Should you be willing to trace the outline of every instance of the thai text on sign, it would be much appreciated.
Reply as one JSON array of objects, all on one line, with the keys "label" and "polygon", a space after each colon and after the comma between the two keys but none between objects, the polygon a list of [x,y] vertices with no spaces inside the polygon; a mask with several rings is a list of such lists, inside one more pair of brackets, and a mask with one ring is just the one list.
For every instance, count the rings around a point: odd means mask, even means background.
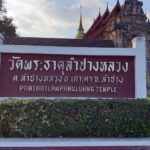
[{"label": "thai text on sign", "polygon": [[128,62],[124,62],[104,61],[97,61],[93,62],[84,57],[82,61],[76,60],[75,57],[71,57],[67,60],[66,61],[62,60],[25,60],[20,57],[18,57],[12,56],[12,59],[8,60],[12,63],[11,64],[10,70],[17,70],[32,71],[30,70],[39,71],[37,70],[43,71],[41,70],[48,71],[59,71],[63,76],[65,73],[66,72],[70,72],[74,70],[76,71],[87,72],[85,71],[104,72],[118,72],[122,71],[127,72],[128,70]]}]

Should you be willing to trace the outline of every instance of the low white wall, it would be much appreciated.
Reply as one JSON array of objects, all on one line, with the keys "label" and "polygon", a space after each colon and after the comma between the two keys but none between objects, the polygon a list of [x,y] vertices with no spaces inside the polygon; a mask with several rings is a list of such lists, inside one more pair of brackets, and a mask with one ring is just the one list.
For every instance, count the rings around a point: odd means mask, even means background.
[{"label": "low white wall", "polygon": [[146,56],[145,38],[143,37],[138,37],[133,40],[133,48],[93,48],[83,47],[85,48],[79,47],[67,47],[41,46],[21,45],[5,45],[1,44],[0,47],[0,53],[10,53],[35,54],[51,54],[70,55],[77,55],[96,56],[134,56],[135,58],[135,87],[136,89],[135,90],[136,98],[145,98],[147,97],[146,82]]},{"label": "low white wall", "polygon": [[24,139],[17,138],[13,139],[0,139],[0,147],[37,147],[107,147],[122,147],[139,146],[146,146],[150,147],[150,140],[149,138],[145,139],[139,139],[141,138],[135,139],[120,139],[118,138],[114,139],[104,138],[106,139],[89,138],[85,139],[81,138],[71,139],[65,138],[67,139],[62,138],[46,139],[40,139],[42,138],[34,139]]}]

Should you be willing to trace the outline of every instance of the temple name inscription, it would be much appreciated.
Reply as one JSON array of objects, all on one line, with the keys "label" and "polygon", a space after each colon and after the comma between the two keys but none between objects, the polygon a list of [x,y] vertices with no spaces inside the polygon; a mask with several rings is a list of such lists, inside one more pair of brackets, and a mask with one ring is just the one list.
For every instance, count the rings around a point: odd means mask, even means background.
[{"label": "temple name inscription", "polygon": [[[135,98],[134,84],[135,86],[134,71],[134,57],[126,57],[94,56],[76,56],[52,55],[40,55],[18,54],[9,54],[2,54],[1,58],[2,64],[6,64],[4,68],[2,66],[1,71],[2,77],[4,77],[1,82],[3,82],[3,85],[10,85],[15,88],[11,89],[13,96],[39,96],[43,97],[43,95],[47,97],[72,97],[72,95],[76,97],[119,97],[128,97]],[[2,96],[9,95],[10,91],[6,90],[1,94],[5,94]],[[132,83],[128,91],[126,88],[127,83]]]}]

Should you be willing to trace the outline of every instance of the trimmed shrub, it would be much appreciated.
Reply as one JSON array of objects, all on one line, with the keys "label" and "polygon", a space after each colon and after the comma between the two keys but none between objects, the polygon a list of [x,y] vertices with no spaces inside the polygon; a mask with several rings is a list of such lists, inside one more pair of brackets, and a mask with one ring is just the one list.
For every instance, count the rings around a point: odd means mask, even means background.
[{"label": "trimmed shrub", "polygon": [[52,101],[42,100],[32,100],[28,101],[14,100],[6,100],[1,102],[0,103],[0,113],[1,137],[47,137],[150,137],[150,102],[143,100],[108,100],[56,100]]}]

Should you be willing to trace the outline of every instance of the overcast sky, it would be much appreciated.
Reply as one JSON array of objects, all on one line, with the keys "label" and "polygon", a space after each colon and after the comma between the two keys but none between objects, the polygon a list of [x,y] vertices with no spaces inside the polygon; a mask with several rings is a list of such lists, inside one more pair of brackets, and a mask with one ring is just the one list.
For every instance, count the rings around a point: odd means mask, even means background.
[{"label": "overcast sky", "polygon": [[[106,7],[108,1],[110,10],[113,8],[117,0],[9,0],[5,0],[8,13],[9,16],[14,18],[14,22],[17,27],[18,27],[17,31],[20,36],[35,37],[42,37],[73,38],[75,37],[77,28],[78,28],[80,11],[80,1],[82,1],[83,9],[83,25],[86,32],[88,28],[89,28],[93,21],[93,19],[97,17],[100,8],[102,14],[103,13]],[[148,17],[150,18],[150,1],[148,0],[143,0],[144,6],[144,10]],[[124,0],[120,0],[120,3],[123,4]]]}]

